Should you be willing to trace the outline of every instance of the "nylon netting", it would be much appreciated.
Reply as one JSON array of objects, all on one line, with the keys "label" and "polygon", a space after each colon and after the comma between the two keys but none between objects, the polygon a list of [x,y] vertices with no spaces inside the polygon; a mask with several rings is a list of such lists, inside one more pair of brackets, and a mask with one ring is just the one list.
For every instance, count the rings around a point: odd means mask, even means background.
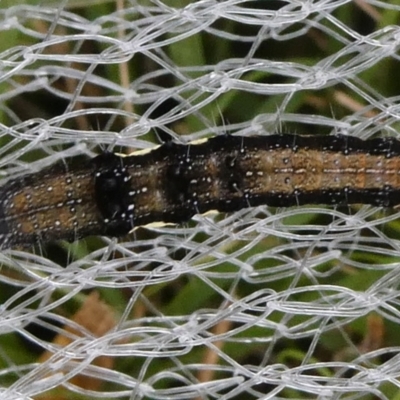
[{"label": "nylon netting", "polygon": [[[30,251],[14,249],[1,252],[0,373],[1,396],[5,399],[39,398],[204,399],[374,399],[393,399],[399,397],[400,250],[398,212],[369,206],[269,208],[265,206],[229,214],[202,215],[183,225],[140,229],[125,238],[89,238],[72,244],[61,242]],[[24,1],[0,3],[0,160],[3,182],[76,157],[89,158],[105,150],[124,152],[152,147],[168,139],[183,143],[220,134],[267,135],[272,133],[323,134],[341,133],[366,138],[373,136],[399,136],[399,88],[400,4],[396,1],[357,0],[255,1],[238,0],[172,1],[95,1],[32,2]]]}]

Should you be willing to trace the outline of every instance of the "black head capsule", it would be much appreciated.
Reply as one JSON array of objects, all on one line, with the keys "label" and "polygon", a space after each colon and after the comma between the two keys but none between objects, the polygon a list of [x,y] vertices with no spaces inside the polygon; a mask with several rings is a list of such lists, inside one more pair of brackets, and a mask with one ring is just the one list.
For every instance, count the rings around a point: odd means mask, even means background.
[{"label": "black head capsule", "polygon": [[123,158],[112,153],[107,152],[95,157],[92,161],[94,168],[94,178],[95,200],[104,225],[104,233],[110,235],[115,235],[117,236],[127,234],[134,226],[134,205],[132,204],[130,176],[123,162]]}]

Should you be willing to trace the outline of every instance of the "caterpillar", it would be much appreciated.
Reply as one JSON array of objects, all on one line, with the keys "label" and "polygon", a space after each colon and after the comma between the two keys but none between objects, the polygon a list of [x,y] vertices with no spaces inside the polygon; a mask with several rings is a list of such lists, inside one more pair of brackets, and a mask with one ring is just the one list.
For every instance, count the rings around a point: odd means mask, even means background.
[{"label": "caterpillar", "polygon": [[168,142],[150,151],[124,156],[106,152],[82,163],[58,164],[31,175],[8,181],[0,190],[0,248],[25,247],[60,239],[71,241],[91,235],[122,236],[137,227],[156,222],[181,223],[196,215],[212,210],[231,212],[244,208],[264,205],[283,207],[312,204],[341,205],[360,203],[384,207],[394,207],[400,204],[400,141],[393,138],[379,138],[367,140],[341,135],[325,136],[276,135],[247,137],[222,135],[198,143],[182,144]]}]

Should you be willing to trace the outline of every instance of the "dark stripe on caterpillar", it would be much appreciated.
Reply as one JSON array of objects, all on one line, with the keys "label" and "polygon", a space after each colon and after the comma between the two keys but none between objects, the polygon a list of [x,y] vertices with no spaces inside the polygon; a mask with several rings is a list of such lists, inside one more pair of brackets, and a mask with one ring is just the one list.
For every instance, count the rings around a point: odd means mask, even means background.
[{"label": "dark stripe on caterpillar", "polygon": [[90,235],[123,236],[134,228],[156,222],[181,223],[198,214],[213,210],[228,212],[264,204],[269,206],[282,207],[310,204],[324,204],[331,205],[360,203],[386,207],[400,205],[400,141],[393,138],[382,138],[367,140],[340,135],[323,137],[280,135],[245,137],[225,135],[186,145],[169,142],[148,152],[142,152],[124,157],[110,153],[104,153],[84,163],[59,164],[32,175],[9,181],[0,189],[0,245],[2,249],[17,246],[27,247],[42,242],[63,239],[71,241]]}]

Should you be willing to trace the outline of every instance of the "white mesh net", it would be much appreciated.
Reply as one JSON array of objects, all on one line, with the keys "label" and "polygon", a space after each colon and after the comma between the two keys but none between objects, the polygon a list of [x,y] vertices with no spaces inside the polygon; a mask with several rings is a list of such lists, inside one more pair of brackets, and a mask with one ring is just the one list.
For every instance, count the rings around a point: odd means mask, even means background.
[{"label": "white mesh net", "polygon": [[[33,251],[6,250],[1,253],[0,385],[2,399],[26,398],[217,399],[357,399],[392,399],[400,397],[400,337],[397,330],[400,322],[400,226],[396,212],[368,206],[339,208],[316,206],[282,209],[263,207],[231,213],[195,217],[189,224],[142,229],[125,239],[91,238],[73,244],[61,243]],[[0,3],[0,135],[0,162],[4,179],[23,175],[75,156],[91,157],[105,149],[122,152],[151,147],[170,138],[182,143],[227,132],[244,135],[273,133],[324,134],[344,133],[365,138],[372,136],[398,136],[400,116],[399,93],[400,2],[396,1],[336,0],[277,1],[215,0],[194,1],[176,0],[25,2]]]}]

